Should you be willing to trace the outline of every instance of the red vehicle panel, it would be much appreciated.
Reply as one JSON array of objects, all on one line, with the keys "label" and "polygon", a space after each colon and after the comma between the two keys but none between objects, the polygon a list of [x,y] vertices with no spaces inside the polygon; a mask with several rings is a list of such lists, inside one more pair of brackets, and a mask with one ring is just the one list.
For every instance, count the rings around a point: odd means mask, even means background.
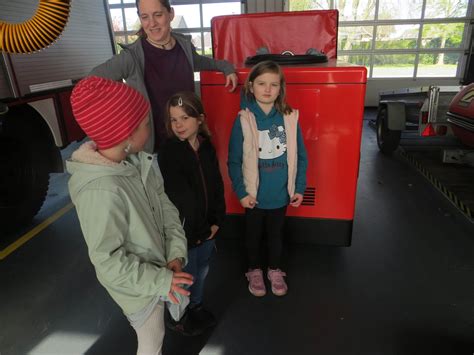
[{"label": "red vehicle panel", "polygon": [[454,97],[450,105],[448,114],[448,119],[455,134],[464,144],[470,147],[474,147],[474,83],[467,86]]},{"label": "red vehicle panel", "polygon": [[321,10],[319,11],[285,12],[252,14],[214,17],[211,21],[211,27],[214,59],[225,59],[237,65],[244,62],[247,57],[255,55],[257,49],[263,46],[267,47],[271,53],[279,54],[288,49],[295,54],[304,54],[309,48],[313,48],[326,54],[330,60],[337,57],[337,44],[338,10]]}]

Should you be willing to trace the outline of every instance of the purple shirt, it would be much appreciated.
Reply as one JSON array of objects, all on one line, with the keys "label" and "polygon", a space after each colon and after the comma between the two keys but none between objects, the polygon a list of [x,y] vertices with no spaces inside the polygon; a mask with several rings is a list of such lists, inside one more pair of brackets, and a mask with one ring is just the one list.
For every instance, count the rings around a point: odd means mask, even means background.
[{"label": "purple shirt", "polygon": [[173,95],[179,91],[190,91],[194,92],[194,75],[189,62],[182,48],[177,42],[172,50],[165,50],[152,46],[146,39],[142,39],[142,43],[145,59],[145,68],[144,77],[148,95],[150,100],[155,130],[155,151],[157,151],[161,143],[163,143],[167,136],[164,124],[165,111],[165,106],[168,99]]}]

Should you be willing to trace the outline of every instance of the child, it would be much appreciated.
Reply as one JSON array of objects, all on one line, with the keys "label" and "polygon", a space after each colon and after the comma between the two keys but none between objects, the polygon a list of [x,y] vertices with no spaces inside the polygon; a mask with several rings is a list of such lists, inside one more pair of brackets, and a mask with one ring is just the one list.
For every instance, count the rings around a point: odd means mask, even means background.
[{"label": "child", "polygon": [[192,284],[192,275],[180,271],[186,261],[186,241],[177,211],[165,194],[160,173],[152,167],[154,157],[141,151],[150,134],[149,118],[150,106],[142,95],[125,84],[98,77],[88,77],[77,84],[70,97],[73,113],[79,125],[92,140],[83,144],[67,162],[67,169],[72,175],[69,181],[69,190],[78,215],[81,227],[98,280],[122,309],[136,332],[138,340],[137,354],[160,354],[164,335],[163,299],[178,303],[178,296],[190,294],[181,286]]},{"label": "child", "polygon": [[306,184],[307,157],[300,128],[298,124],[298,111],[292,109],[285,101],[285,80],[280,67],[275,62],[265,61],[256,65],[250,72],[243,89],[242,107],[232,129],[229,146],[228,169],[234,190],[245,210],[246,236],[245,243],[248,260],[248,272],[245,274],[249,282],[249,291],[255,296],[264,296],[266,292],[262,269],[263,264],[260,255],[260,248],[264,229],[267,241],[268,259],[267,277],[270,281],[273,294],[281,297],[287,293],[287,285],[283,277],[287,275],[281,269],[281,260],[283,236],[283,228],[287,205],[297,207],[301,204]]},{"label": "child", "polygon": [[215,238],[225,216],[225,205],[223,185],[215,150],[210,140],[210,133],[205,120],[205,115],[202,104],[197,96],[191,92],[178,92],[169,99],[166,105],[167,116],[164,121],[169,137],[165,142],[158,155],[160,169],[163,174],[165,190],[171,200],[179,210],[188,242],[188,262],[185,271],[193,275],[194,282],[190,289],[190,303],[187,311],[180,324],[167,324],[170,328],[180,331],[186,335],[194,335],[199,334],[216,323],[214,316],[202,306],[204,284],[209,268],[210,257],[215,246]]}]

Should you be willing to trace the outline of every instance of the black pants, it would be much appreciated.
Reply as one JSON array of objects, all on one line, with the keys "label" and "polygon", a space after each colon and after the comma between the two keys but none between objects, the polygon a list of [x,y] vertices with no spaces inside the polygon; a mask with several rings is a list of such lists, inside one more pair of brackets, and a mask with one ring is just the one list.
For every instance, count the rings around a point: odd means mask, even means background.
[{"label": "black pants", "polygon": [[248,262],[249,269],[262,268],[263,264],[261,258],[261,244],[265,233],[267,244],[268,267],[274,269],[280,268],[283,240],[283,230],[287,206],[276,209],[264,209],[254,208],[245,210],[246,230],[246,239],[245,243],[247,252]]}]

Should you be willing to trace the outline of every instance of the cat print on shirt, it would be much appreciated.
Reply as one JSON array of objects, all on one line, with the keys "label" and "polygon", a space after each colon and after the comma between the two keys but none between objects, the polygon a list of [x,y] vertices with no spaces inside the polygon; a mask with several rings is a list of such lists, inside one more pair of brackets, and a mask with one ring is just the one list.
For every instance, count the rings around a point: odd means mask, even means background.
[{"label": "cat print on shirt", "polygon": [[287,146],[286,135],[285,130],[283,126],[272,125],[269,130],[265,130],[259,131],[259,159],[273,159],[277,158],[281,156],[286,152]]}]

